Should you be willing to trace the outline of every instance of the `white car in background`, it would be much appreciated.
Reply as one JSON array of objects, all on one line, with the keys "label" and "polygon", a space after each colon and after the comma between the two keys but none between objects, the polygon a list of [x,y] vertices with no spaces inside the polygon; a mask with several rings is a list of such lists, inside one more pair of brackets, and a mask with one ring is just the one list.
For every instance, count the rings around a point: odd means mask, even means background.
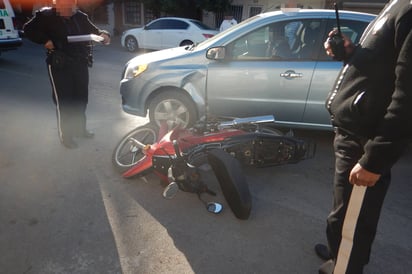
[{"label": "white car in background", "polygon": [[206,25],[200,21],[192,19],[173,17],[164,17],[152,21],[143,27],[130,29],[126,31],[122,34],[121,41],[122,46],[126,48],[128,51],[133,52],[140,48],[145,49],[152,49],[157,50],[189,45],[199,43],[213,36],[218,33],[218,31]]}]

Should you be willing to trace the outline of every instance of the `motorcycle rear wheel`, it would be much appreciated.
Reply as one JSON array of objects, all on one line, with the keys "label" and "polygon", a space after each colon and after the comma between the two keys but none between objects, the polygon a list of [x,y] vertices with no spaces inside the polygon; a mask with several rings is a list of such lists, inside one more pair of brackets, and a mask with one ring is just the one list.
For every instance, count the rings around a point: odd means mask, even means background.
[{"label": "motorcycle rear wheel", "polygon": [[208,152],[208,159],[210,164],[221,187],[223,194],[231,209],[237,218],[245,220],[249,218],[252,206],[252,200],[248,185],[240,164],[238,160],[233,157],[228,153],[221,149],[213,149]]},{"label": "motorcycle rear wheel", "polygon": [[120,172],[124,172],[129,169],[135,165],[144,158],[145,154],[142,148],[136,145],[136,143],[132,140],[134,139],[146,145],[150,145],[156,142],[158,137],[159,130],[158,126],[151,123],[149,123],[142,126],[136,128],[126,134],[119,142],[116,146],[112,154],[112,162],[114,167]]}]

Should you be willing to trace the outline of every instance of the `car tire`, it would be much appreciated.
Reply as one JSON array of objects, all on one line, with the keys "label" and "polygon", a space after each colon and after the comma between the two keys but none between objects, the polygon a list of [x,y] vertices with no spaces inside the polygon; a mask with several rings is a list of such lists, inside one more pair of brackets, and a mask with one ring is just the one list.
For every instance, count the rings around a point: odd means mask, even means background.
[{"label": "car tire", "polygon": [[188,40],[185,40],[181,42],[179,46],[188,46],[194,44],[192,41]]},{"label": "car tire", "polygon": [[149,117],[150,121],[160,126],[161,122],[166,120],[169,128],[172,128],[179,124],[184,128],[189,128],[197,121],[198,117],[197,111],[194,102],[182,91],[165,91],[167,92],[162,92],[157,95],[150,101],[149,106]]},{"label": "car tire", "polygon": [[135,52],[139,48],[138,41],[132,36],[127,36],[125,39],[125,48],[130,52]]}]

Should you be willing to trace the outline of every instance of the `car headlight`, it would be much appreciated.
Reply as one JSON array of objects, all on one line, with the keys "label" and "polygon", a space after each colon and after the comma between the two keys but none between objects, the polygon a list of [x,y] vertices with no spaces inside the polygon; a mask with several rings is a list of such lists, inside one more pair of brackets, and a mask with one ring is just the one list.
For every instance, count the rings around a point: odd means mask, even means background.
[{"label": "car headlight", "polygon": [[148,65],[146,64],[141,64],[137,65],[133,64],[129,64],[126,69],[124,73],[124,79],[131,79],[136,77],[142,73],[147,69]]}]

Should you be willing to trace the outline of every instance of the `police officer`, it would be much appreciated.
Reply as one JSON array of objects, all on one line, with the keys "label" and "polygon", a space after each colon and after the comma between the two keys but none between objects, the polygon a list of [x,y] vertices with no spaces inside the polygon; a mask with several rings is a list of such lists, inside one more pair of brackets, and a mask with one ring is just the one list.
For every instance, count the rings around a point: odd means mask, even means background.
[{"label": "police officer", "polygon": [[[345,64],[326,102],[326,106],[331,115],[332,123],[336,129],[334,145],[336,159],[333,189],[333,207],[327,219],[327,230],[328,248],[316,249],[317,253],[324,258],[332,257],[320,267],[319,274],[334,273],[361,274],[365,266],[369,261],[372,246],[376,233],[381,210],[391,179],[391,169],[403,153],[412,135],[412,2],[408,0],[391,0],[364,32],[359,45],[354,45],[345,37],[342,55],[330,38],[324,46],[328,54],[344,61]],[[357,215],[354,228],[353,242],[341,244],[343,229],[346,219],[353,215]],[[359,188],[365,191],[360,208],[352,211],[349,203],[351,195],[359,193]],[[343,257],[341,250],[351,245]],[[348,258],[345,264],[338,264],[343,258]],[[334,31],[329,34],[333,39]]]},{"label": "police officer", "polygon": [[88,101],[88,85],[89,79],[88,68],[92,62],[91,42],[87,41],[83,42],[69,43],[67,36],[94,34],[101,36],[104,44],[109,44],[110,40],[109,32],[97,28],[89,19],[87,15],[76,8],[77,4],[77,0],[55,0],[53,8],[49,7],[40,9],[31,20],[24,25],[24,34],[33,42],[44,45],[47,50],[47,56],[46,61],[52,88],[52,95],[56,108],[59,138],[62,144],[68,148],[74,148],[78,147],[73,138],[76,137],[93,138],[94,133],[86,129],[86,108]]}]

